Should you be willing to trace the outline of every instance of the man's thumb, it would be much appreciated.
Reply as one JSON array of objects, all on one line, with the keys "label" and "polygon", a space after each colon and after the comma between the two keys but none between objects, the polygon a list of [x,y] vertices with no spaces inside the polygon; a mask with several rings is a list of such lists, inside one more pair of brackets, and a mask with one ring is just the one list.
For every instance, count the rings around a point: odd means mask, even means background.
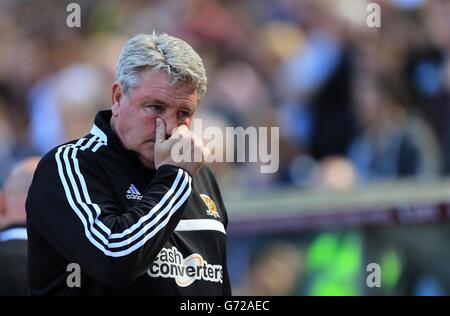
[{"label": "man's thumb", "polygon": [[157,118],[156,121],[156,126],[155,139],[155,143],[159,143],[164,141],[166,136],[166,128],[165,123],[161,118]]}]

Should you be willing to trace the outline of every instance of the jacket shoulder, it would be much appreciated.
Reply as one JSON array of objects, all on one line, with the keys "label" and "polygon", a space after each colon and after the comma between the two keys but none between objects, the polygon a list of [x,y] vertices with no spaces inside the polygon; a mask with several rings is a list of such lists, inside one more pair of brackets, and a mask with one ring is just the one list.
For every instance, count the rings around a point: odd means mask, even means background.
[{"label": "jacket shoulder", "polygon": [[199,175],[208,179],[210,179],[216,181],[216,178],[214,173],[210,166],[209,166],[206,164],[205,163],[199,171]]},{"label": "jacket shoulder", "polygon": [[94,158],[94,154],[93,149],[98,142],[92,142],[89,146],[83,145],[82,141],[85,140],[86,143],[89,140],[85,138],[83,139],[77,139],[60,145],[52,149],[42,157],[37,167],[36,172],[37,173],[42,170],[51,165],[56,164],[58,159],[64,159],[65,150],[76,149],[78,150],[77,155],[77,159],[86,160],[91,160]]}]

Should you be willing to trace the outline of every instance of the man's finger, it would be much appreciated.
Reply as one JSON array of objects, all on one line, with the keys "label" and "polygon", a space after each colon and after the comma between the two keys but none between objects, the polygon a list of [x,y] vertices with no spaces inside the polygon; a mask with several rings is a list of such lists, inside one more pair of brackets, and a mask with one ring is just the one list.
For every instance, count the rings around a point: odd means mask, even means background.
[{"label": "man's finger", "polygon": [[156,121],[156,126],[155,139],[155,143],[159,143],[164,141],[166,136],[166,128],[164,120],[160,119],[162,118],[157,118]]},{"label": "man's finger", "polygon": [[171,135],[176,137],[180,134],[184,134],[189,131],[188,127],[186,125],[182,124],[183,125],[180,125],[173,129],[172,133],[171,134]]}]

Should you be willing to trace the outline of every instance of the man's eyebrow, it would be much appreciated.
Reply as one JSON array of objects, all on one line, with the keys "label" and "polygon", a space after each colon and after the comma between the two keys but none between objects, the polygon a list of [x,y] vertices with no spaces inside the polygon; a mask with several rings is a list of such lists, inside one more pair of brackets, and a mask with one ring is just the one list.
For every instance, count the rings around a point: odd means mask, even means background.
[{"label": "man's eyebrow", "polygon": [[165,102],[159,99],[151,98],[146,98],[141,102],[144,103],[151,103],[161,105],[167,106],[169,105]]},{"label": "man's eyebrow", "polygon": [[[147,97],[146,99],[145,97],[141,103],[143,106],[145,103],[150,104],[160,105],[164,106],[169,107],[171,106],[166,102],[162,100],[157,98]],[[195,111],[196,107],[191,105],[186,104],[181,107],[183,108],[190,111]]]}]

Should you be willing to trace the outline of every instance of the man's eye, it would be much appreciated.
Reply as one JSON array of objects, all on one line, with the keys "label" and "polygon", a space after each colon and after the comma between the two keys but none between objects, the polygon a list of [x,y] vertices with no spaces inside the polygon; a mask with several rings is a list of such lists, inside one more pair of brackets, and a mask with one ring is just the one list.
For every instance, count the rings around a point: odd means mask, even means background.
[{"label": "man's eye", "polygon": [[185,119],[189,117],[190,117],[190,112],[185,111],[181,111],[180,113],[179,111],[179,115],[180,119]]},{"label": "man's eye", "polygon": [[158,113],[162,112],[163,108],[161,105],[146,105],[145,108],[148,109],[153,112]]}]

